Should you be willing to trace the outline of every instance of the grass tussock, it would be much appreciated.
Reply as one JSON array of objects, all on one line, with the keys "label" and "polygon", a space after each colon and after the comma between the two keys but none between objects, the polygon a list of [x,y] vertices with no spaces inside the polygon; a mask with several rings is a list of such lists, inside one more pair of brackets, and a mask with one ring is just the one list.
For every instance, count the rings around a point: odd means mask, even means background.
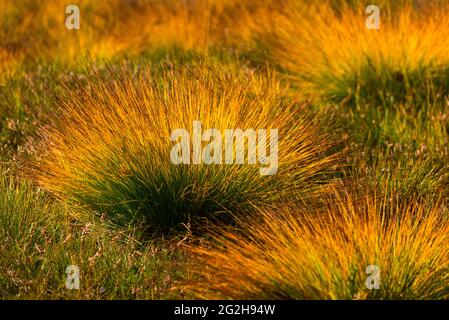
[{"label": "grass tussock", "polygon": [[[447,289],[448,284],[449,250],[447,245],[449,226],[446,208],[438,206],[428,208],[417,202],[411,202],[404,205],[396,198],[379,197],[368,195],[358,198],[339,192],[323,212],[286,208],[274,212],[261,210],[258,214],[261,220],[257,223],[247,221],[242,223],[243,234],[236,231],[227,231],[216,234],[211,247],[193,249],[203,267],[199,271],[202,285],[194,285],[192,288],[200,298],[220,299],[446,299],[449,293]],[[379,289],[369,290],[366,286],[367,275],[366,270],[371,264],[379,267],[380,283]]]},{"label": "grass tussock", "polygon": [[265,39],[279,64],[302,80],[310,83],[313,88],[337,100],[354,103],[373,100],[383,104],[405,100],[412,97],[417,99],[426,97],[426,85],[428,81],[445,88],[449,58],[447,50],[448,28],[443,27],[449,24],[447,11],[438,6],[429,6],[427,15],[408,4],[390,13],[381,10],[380,30],[371,30],[365,27],[365,21],[368,16],[365,12],[365,6],[344,6],[337,12],[327,4],[306,6],[300,2],[297,6],[293,4],[282,14],[275,17],[272,35]]},{"label": "grass tussock", "polygon": [[[119,225],[140,224],[153,228],[169,228],[204,217],[212,218],[219,214],[238,214],[248,210],[254,205],[271,206],[283,199],[297,199],[310,197],[323,183],[326,172],[330,172],[337,157],[325,153],[332,144],[332,136],[318,132],[319,127],[311,113],[299,98],[289,98],[276,80],[249,72],[231,72],[202,64],[189,68],[176,68],[157,77],[149,71],[133,75],[129,70],[117,69],[107,75],[108,82],[98,74],[86,84],[82,81],[72,85],[72,89],[61,102],[61,114],[43,131],[39,148],[41,156],[34,170],[35,181],[60,198],[89,206]],[[259,162],[251,163],[250,155],[246,151],[244,164],[235,163],[236,155],[251,142],[246,139],[244,145],[234,145],[233,154],[234,164],[175,164],[170,161],[170,153],[175,143],[169,139],[173,130],[185,128],[193,138],[193,121],[201,121],[203,131],[214,127],[225,136],[224,130],[231,128],[252,129],[278,129],[278,167],[276,175],[261,175],[260,168],[267,166]],[[225,159],[224,151],[220,151],[223,163]],[[256,140],[257,147],[263,142]],[[264,149],[269,150],[268,141]]]}]

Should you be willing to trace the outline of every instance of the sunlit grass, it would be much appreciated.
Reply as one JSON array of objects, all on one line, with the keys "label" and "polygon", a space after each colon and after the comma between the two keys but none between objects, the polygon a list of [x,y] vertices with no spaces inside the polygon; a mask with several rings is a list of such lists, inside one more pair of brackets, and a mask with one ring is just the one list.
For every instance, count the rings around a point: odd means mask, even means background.
[{"label": "sunlit grass", "polygon": [[369,183],[378,180],[391,170],[398,179],[394,180],[406,194],[419,194],[427,197],[446,192],[447,175],[447,143],[448,139],[447,110],[449,56],[447,38],[448,22],[447,7],[443,2],[435,1],[413,3],[405,1],[392,4],[380,3],[380,30],[368,30],[364,23],[368,16],[364,11],[366,3],[362,1],[348,1],[348,5],[330,6],[326,3],[290,3],[289,9],[273,17],[272,32],[262,38],[277,62],[290,77],[290,81],[300,83],[313,93],[311,98],[318,97],[315,103],[319,105],[326,101],[336,103],[335,119],[346,126],[348,138],[349,161],[354,167],[357,177],[366,165],[376,166],[366,178]]},{"label": "sunlit grass", "polygon": [[175,46],[187,50],[194,50],[204,53],[210,49],[219,47],[239,51],[254,48],[255,44],[253,40],[259,12],[266,12],[267,5],[262,2],[254,4],[250,1],[218,0],[178,1],[172,0],[166,1],[154,0],[120,1],[83,0],[75,2],[80,11],[80,30],[68,30],[65,23],[68,16],[65,12],[66,6],[75,4],[64,0],[41,1],[35,0],[1,1],[0,6],[0,19],[2,23],[0,28],[0,78],[3,82],[5,76],[45,61],[52,60],[74,68],[88,54],[96,61],[139,54],[147,50]]},{"label": "sunlit grass", "polygon": [[[447,202],[449,198],[449,98],[449,16],[446,0],[380,0],[375,3],[363,0],[274,0],[120,1],[80,0],[74,3],[63,0],[0,0],[0,298],[27,299],[150,299],[199,297],[203,298],[324,299],[448,299]],[[170,131],[181,127],[190,130],[196,119],[206,128],[279,129],[279,171],[273,176],[260,176],[260,165],[173,165],[170,160]],[[202,247],[186,253],[182,246],[191,232],[203,236],[216,227],[215,220],[223,222],[225,231],[215,232]],[[65,290],[65,266],[76,263],[82,271],[81,291]],[[80,6],[82,29],[69,31],[65,26],[65,7],[71,3]],[[365,29],[365,8],[369,4],[380,5],[380,30]],[[365,289],[366,268],[370,263],[380,266],[380,290]],[[346,189],[329,197],[337,175],[342,177]],[[164,234],[165,240],[149,238],[174,228],[176,232]],[[186,288],[180,281],[192,282]]]},{"label": "sunlit grass", "polygon": [[[240,231],[231,230],[216,233],[211,247],[193,248],[193,252],[199,257],[201,281],[194,282],[191,288],[199,297],[217,299],[447,299],[449,258],[447,209],[437,206],[429,208],[413,201],[402,205],[398,198],[368,195],[357,198],[339,191],[323,211],[318,210],[287,208],[274,211],[261,210],[257,216],[258,222],[243,220]],[[367,275],[366,268],[372,264],[380,268],[379,289],[369,290],[366,286]]]},{"label": "sunlit grass", "polygon": [[[333,135],[320,133],[318,124],[299,96],[295,98],[288,98],[278,81],[269,79],[269,75],[258,75],[251,72],[237,72],[212,65],[198,64],[193,67],[174,68],[159,75],[148,70],[137,74],[122,68],[111,69],[105,76],[95,73],[87,82],[83,80],[70,84],[67,97],[60,99],[61,115],[53,118],[53,123],[44,129],[39,147],[40,159],[35,166],[34,175],[37,182],[60,198],[86,205],[103,214],[119,225],[140,224],[153,229],[174,227],[182,223],[194,222],[202,217],[213,218],[219,215],[229,218],[229,213],[239,214],[251,208],[253,204],[272,206],[282,199],[308,199],[326,182],[325,174],[332,171],[336,157],[325,153],[333,143]],[[261,175],[260,170],[265,164],[249,162],[246,154],[244,164],[209,164],[175,165],[170,161],[170,152],[175,143],[170,140],[172,130],[185,128],[192,134],[192,125],[195,120],[201,121],[203,129],[215,128],[223,133],[225,129],[279,129],[278,170],[275,175]]]},{"label": "sunlit grass", "polygon": [[305,6],[300,4],[296,6],[292,4],[288,10],[275,18],[272,36],[266,39],[278,63],[303,81],[309,82],[314,89],[325,93],[333,99],[355,102],[374,100],[384,103],[404,100],[408,96],[424,98],[426,81],[430,80],[436,83],[444,81],[449,61],[448,46],[448,29],[443,27],[448,25],[448,15],[439,6],[427,11],[415,10],[409,5],[389,13],[381,10],[380,30],[371,30],[365,27],[365,21],[368,16],[364,11],[364,6],[354,8],[344,7],[338,12],[326,4]]}]

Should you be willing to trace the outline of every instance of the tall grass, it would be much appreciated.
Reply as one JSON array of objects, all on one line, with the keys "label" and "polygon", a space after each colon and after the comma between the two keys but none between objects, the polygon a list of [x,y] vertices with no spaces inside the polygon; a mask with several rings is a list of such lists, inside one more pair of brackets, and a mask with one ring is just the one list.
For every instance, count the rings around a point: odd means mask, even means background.
[{"label": "tall grass", "polygon": [[[258,223],[247,220],[241,224],[242,233],[234,230],[217,232],[210,247],[193,248],[193,252],[197,255],[201,269],[197,269],[201,279],[191,287],[198,297],[217,299],[447,299],[449,294],[448,287],[449,250],[448,243],[449,222],[447,216],[447,208],[437,206],[429,208],[413,201],[403,204],[397,198],[369,196],[357,198],[339,191],[322,212],[309,210],[286,208],[274,211],[260,210]],[[374,284],[366,272],[367,266],[376,265],[379,271],[379,289],[367,289],[366,282]]]},{"label": "tall grass", "polygon": [[449,25],[447,11],[438,6],[431,6],[427,10],[415,9],[408,5],[403,6],[396,10],[381,11],[381,24],[379,30],[370,30],[365,27],[365,21],[368,16],[364,11],[364,6],[349,7],[344,6],[337,12],[327,4],[306,6],[301,2],[297,5],[292,4],[289,9],[274,18],[272,36],[265,40],[280,65],[300,78],[310,83],[314,89],[325,92],[332,98],[341,101],[356,103],[360,101],[376,100],[381,103],[391,103],[391,101],[401,101],[407,98],[426,98],[426,81],[430,81],[444,87],[449,59],[447,50],[448,42],[448,28],[444,27]]},{"label": "tall grass", "polygon": [[[336,157],[325,153],[333,143],[332,136],[318,131],[320,125],[299,97],[289,98],[276,80],[249,72],[236,72],[200,63],[196,66],[175,68],[159,75],[148,70],[135,74],[123,68],[112,69],[105,76],[95,72],[88,81],[80,80],[68,84],[67,96],[60,99],[61,111],[52,124],[43,130],[40,147],[41,160],[36,163],[34,175],[38,183],[59,197],[91,207],[100,214],[104,213],[117,225],[142,224],[148,227],[165,229],[197,220],[202,217],[213,218],[220,214],[224,217],[246,211],[253,205],[271,206],[283,199],[306,198],[313,194],[325,180],[325,173],[331,171]],[[176,165],[170,161],[170,152],[175,143],[169,140],[174,129],[184,128],[192,134],[192,125],[195,120],[201,121],[203,129],[215,128],[224,134],[224,129],[279,129],[278,170],[275,175],[261,175],[259,169],[266,165],[248,163],[246,154],[244,164],[208,164]]]},{"label": "tall grass", "polygon": [[287,4],[289,9],[273,16],[271,35],[261,37],[280,66],[290,75],[292,80],[305,84],[317,99],[316,104],[321,105],[325,101],[337,102],[335,118],[341,120],[347,127],[349,153],[357,176],[366,164],[373,166],[366,177],[369,183],[384,179],[392,179],[392,184],[409,196],[420,194],[427,197],[447,191],[447,151],[445,145],[448,140],[447,111],[449,57],[447,47],[448,5],[441,1],[417,2],[401,1],[380,3],[380,30],[368,30],[365,25],[366,15],[364,1],[346,1],[337,5],[300,2]]}]

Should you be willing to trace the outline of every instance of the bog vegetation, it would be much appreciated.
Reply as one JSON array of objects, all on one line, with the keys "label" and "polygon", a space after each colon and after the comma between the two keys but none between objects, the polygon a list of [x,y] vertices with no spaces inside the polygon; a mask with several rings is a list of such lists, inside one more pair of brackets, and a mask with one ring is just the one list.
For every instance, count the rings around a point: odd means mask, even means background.
[{"label": "bog vegetation", "polygon": [[[54,299],[165,299],[169,298],[294,299],[448,299],[448,249],[449,149],[449,8],[445,1],[379,1],[380,29],[366,29],[366,0],[319,1],[293,0],[280,1],[220,0],[179,1],[137,0],[79,0],[80,30],[66,29],[66,1],[0,1],[0,297]],[[197,151],[211,150],[204,135],[225,137],[230,130],[277,130],[275,174],[259,174],[271,164],[263,161],[273,149],[272,140],[246,138],[223,154],[218,146],[210,155],[214,161],[198,161]],[[200,140],[191,135],[184,155],[193,161],[172,162],[171,151],[187,134],[173,137],[173,130],[192,132],[198,122],[204,129]],[[80,267],[80,290],[65,289],[67,265]],[[369,265],[380,272],[379,289],[368,289],[365,282]],[[255,152],[241,151],[253,143]]]}]

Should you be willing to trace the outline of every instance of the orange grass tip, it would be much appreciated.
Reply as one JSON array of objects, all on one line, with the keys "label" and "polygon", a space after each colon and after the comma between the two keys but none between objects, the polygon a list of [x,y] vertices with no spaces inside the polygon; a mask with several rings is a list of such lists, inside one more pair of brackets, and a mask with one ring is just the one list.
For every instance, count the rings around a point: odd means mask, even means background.
[{"label": "orange grass tip", "polygon": [[240,225],[240,231],[217,231],[210,244],[191,249],[198,260],[199,283],[195,282],[189,287],[198,297],[212,299],[447,299],[449,282],[449,223],[446,209],[439,206],[429,207],[413,202],[403,205],[397,200],[389,200],[383,197],[368,196],[358,199],[346,194],[336,194],[335,199],[331,200],[324,210],[308,210],[286,207],[274,211],[262,210],[250,219],[243,219]]}]

